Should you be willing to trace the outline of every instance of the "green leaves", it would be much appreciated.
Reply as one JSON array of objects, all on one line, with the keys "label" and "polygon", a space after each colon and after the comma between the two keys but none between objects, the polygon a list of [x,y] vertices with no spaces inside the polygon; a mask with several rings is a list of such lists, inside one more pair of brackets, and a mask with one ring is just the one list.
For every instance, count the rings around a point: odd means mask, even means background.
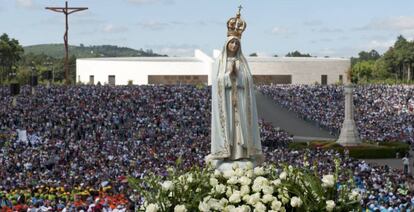
[{"label": "green leaves", "polygon": [[358,58],[351,58],[352,64],[352,73],[353,75],[352,80],[355,82],[362,82],[369,83],[378,81],[381,82],[388,82],[401,83],[402,81],[409,82],[413,80],[413,68],[412,68],[414,61],[414,41],[408,41],[407,39],[400,35],[397,39],[393,46],[392,46],[385,52],[383,56],[380,56],[377,51],[373,50],[369,52],[361,51]]},{"label": "green leaves", "polygon": [[10,39],[7,34],[4,34],[0,36],[0,84],[2,84],[5,80],[9,78],[9,74],[14,70],[12,70],[20,59],[23,52],[24,51],[22,47],[17,40],[13,39]]}]

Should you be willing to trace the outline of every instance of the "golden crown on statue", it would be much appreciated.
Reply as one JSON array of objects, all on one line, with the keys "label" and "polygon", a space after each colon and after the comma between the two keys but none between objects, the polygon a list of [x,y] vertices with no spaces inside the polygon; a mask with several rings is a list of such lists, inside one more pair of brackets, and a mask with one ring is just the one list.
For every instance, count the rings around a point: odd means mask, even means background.
[{"label": "golden crown on statue", "polygon": [[239,9],[235,17],[230,18],[227,22],[227,27],[228,29],[227,34],[228,38],[230,36],[235,36],[239,38],[240,39],[243,32],[246,28],[246,22],[240,18],[240,12],[242,8],[242,6],[239,6]]}]

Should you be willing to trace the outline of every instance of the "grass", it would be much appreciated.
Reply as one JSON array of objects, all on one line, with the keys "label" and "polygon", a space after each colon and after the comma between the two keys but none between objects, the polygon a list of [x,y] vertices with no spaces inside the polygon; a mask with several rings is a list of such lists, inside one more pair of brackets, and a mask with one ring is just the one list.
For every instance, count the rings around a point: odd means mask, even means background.
[{"label": "grass", "polygon": [[296,142],[289,144],[289,148],[297,150],[300,149],[304,149],[308,148],[313,149],[317,149],[317,148],[326,150],[333,149],[339,152],[343,153],[347,148],[349,151],[349,156],[360,159],[368,159],[391,158],[395,158],[397,151],[401,155],[405,155],[409,150],[409,145],[405,143],[401,142],[383,142],[379,143],[373,142],[364,142],[358,146],[344,147],[340,145],[334,141],[313,141],[311,142]]}]

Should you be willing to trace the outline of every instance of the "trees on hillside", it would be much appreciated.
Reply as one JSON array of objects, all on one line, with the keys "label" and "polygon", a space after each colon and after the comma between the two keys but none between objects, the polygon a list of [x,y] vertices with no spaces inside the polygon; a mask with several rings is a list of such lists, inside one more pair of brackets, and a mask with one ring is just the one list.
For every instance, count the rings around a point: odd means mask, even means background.
[{"label": "trees on hillside", "polygon": [[360,81],[358,80],[364,79],[367,83],[373,75],[374,73],[375,65],[375,61],[373,60],[364,60],[366,61],[361,61],[356,63],[354,66],[352,70],[353,74],[352,75],[352,81]]},{"label": "trees on hillside", "polygon": [[300,52],[296,50],[297,51],[291,52],[290,51],[287,55],[286,53],[286,57],[311,57],[311,55],[309,54],[303,54]]},{"label": "trees on hillside", "polygon": [[409,41],[400,35],[397,39],[393,46],[388,49],[382,56],[378,54],[378,52],[374,50],[367,52],[363,51],[359,53],[359,58],[351,58],[353,78],[352,76],[353,81],[364,80],[369,82],[369,79],[382,80],[388,80],[386,79],[397,81],[411,82],[413,78],[414,50],[414,41]]},{"label": "trees on hillside", "polygon": [[3,33],[0,37],[0,84],[4,84],[2,83],[7,79],[8,79],[9,74],[13,72],[17,67],[16,66],[19,61],[21,58],[22,53],[24,52],[23,48],[16,39],[10,39],[8,35]]},{"label": "trees on hillside", "polygon": [[372,50],[368,52],[363,51],[359,53],[359,59],[363,61],[374,60],[376,60],[380,58],[381,56],[376,50]]},{"label": "trees on hillside", "polygon": [[413,80],[413,74],[414,52],[414,41],[407,41],[404,37],[400,35],[397,39],[393,46],[388,49],[381,58],[377,60],[376,72],[381,73],[383,77],[394,78],[402,81],[409,82]]},{"label": "trees on hillside", "polygon": [[396,64],[397,65],[399,69],[398,76],[400,76],[403,81],[404,79],[408,81],[412,80],[412,76],[411,72],[412,70],[412,66],[414,62],[414,41],[407,41],[404,37],[400,35],[394,45],[394,47],[395,51],[393,51],[395,55],[394,56]]}]

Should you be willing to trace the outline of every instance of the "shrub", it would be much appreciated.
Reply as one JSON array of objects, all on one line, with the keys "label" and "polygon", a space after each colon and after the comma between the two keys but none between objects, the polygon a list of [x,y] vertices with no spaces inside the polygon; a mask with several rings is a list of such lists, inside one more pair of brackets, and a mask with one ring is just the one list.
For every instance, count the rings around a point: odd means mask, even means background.
[{"label": "shrub", "polygon": [[298,150],[308,148],[308,144],[305,142],[292,142],[288,144],[288,148],[291,149]]},{"label": "shrub", "polygon": [[369,142],[365,142],[358,146],[344,147],[337,143],[333,141],[314,141],[309,144],[302,142],[294,142],[289,144],[289,148],[297,150],[302,149],[309,148],[316,149],[314,148],[329,149],[333,149],[339,152],[343,153],[345,149],[349,149],[349,156],[352,157],[362,159],[392,158],[396,157],[397,151],[401,155],[407,154],[409,150],[409,145],[405,143],[401,142],[387,142],[379,143]]}]

